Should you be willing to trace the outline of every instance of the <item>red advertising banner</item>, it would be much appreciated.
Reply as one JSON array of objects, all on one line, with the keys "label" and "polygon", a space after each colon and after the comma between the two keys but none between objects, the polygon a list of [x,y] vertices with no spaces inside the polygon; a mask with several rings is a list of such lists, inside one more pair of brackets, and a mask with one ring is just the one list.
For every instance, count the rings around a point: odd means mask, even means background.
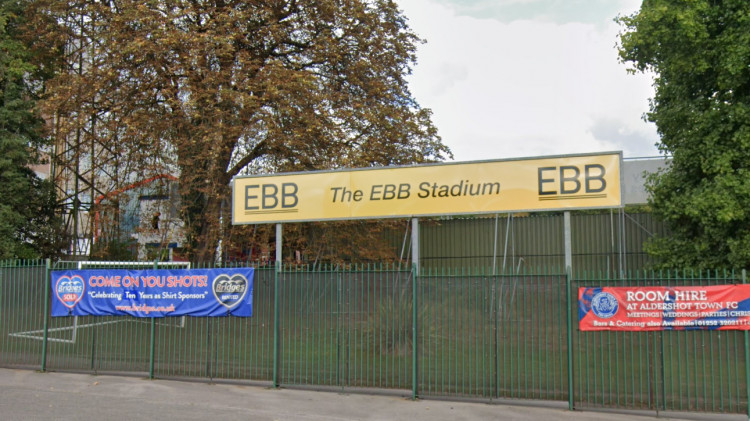
[{"label": "red advertising banner", "polygon": [[624,287],[580,287],[578,293],[579,330],[584,331],[647,331],[670,330],[750,330],[750,284],[743,285]]}]

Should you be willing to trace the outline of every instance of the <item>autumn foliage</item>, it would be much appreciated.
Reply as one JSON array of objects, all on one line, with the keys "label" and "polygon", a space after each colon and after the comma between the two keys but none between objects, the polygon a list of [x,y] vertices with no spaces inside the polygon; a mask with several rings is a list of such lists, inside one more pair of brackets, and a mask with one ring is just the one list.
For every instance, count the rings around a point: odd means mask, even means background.
[{"label": "autumn foliage", "polygon": [[199,262],[213,259],[220,239],[228,229],[229,184],[234,176],[260,173],[417,163],[441,160],[451,155],[442,143],[430,119],[430,111],[419,106],[410,93],[405,78],[411,71],[419,38],[411,31],[394,2],[385,0],[291,0],[235,1],[121,0],[109,2],[42,0],[31,3],[40,43],[65,46],[66,65],[48,85],[44,103],[46,114],[56,118],[55,137],[96,136],[96,141],[122,152],[134,177],[167,172],[178,174],[191,257]]}]

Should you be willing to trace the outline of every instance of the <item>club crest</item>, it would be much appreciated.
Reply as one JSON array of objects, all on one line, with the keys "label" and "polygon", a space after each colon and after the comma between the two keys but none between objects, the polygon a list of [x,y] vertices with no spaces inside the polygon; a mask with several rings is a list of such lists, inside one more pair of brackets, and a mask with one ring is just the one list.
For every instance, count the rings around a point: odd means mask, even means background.
[{"label": "club crest", "polygon": [[221,274],[214,279],[212,286],[213,293],[217,301],[229,309],[233,308],[242,301],[247,293],[249,284],[246,278],[242,274],[237,274],[230,276],[226,274]]},{"label": "club crest", "polygon": [[619,306],[618,302],[615,296],[608,292],[600,292],[592,298],[591,305],[595,315],[601,318],[610,318],[617,313]]},{"label": "club crest", "polygon": [[82,278],[77,275],[72,276],[61,276],[58,280],[55,286],[56,295],[60,301],[67,307],[71,309],[80,301],[83,296],[85,288],[85,284]]}]

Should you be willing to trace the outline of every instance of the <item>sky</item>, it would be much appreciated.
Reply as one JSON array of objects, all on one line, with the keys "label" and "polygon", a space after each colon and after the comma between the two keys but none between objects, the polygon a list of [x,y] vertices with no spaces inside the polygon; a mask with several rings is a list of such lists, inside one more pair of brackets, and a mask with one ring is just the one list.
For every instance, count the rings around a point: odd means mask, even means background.
[{"label": "sky", "polygon": [[467,161],[551,155],[622,151],[625,158],[658,156],[658,136],[654,125],[643,120],[653,93],[651,75],[627,73],[628,65],[618,61],[617,49],[618,33],[623,29],[613,19],[618,15],[629,15],[638,11],[641,0],[396,0],[413,31],[427,43],[418,46],[417,63],[408,79],[412,94],[421,107],[433,110],[433,121],[444,143],[450,147],[456,161]]}]

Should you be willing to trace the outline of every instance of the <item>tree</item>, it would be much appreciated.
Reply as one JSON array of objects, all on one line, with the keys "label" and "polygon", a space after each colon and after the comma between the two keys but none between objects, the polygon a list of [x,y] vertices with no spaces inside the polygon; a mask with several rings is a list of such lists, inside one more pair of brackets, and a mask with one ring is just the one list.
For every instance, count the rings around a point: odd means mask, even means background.
[{"label": "tree", "polygon": [[633,64],[632,71],[653,72],[655,92],[646,118],[655,123],[661,137],[660,150],[672,160],[668,168],[650,177],[647,186],[651,194],[650,203],[655,214],[668,224],[671,235],[653,240],[646,248],[667,267],[717,268],[721,267],[750,268],[750,3],[745,0],[646,0],[637,14],[618,19],[625,29],[620,38],[620,58]]},{"label": "tree", "polygon": [[56,257],[64,244],[64,238],[61,234],[59,219],[55,215],[55,202],[53,187],[50,181],[39,179],[29,166],[38,162],[41,155],[37,153],[44,144],[43,133],[43,122],[36,108],[35,102],[37,87],[44,77],[44,70],[31,64],[33,60],[38,59],[23,41],[22,33],[24,2],[14,1],[0,1],[0,198],[0,259]]},{"label": "tree", "polygon": [[51,113],[91,107],[106,111],[108,118],[119,123],[118,143],[162,157],[165,166],[178,169],[186,233],[196,261],[212,260],[222,232],[220,221],[229,222],[221,206],[230,198],[229,183],[235,175],[277,171],[304,170],[427,162],[444,159],[451,152],[442,144],[430,119],[430,110],[420,108],[409,92],[405,79],[413,64],[418,37],[411,32],[393,0],[266,0],[258,1],[224,0],[204,1],[168,0],[100,2],[39,1],[40,16],[55,16],[56,24],[39,31],[49,37],[69,37],[72,32],[81,40],[93,40],[90,54],[95,65],[78,74],[61,75],[50,87],[47,104]]}]

